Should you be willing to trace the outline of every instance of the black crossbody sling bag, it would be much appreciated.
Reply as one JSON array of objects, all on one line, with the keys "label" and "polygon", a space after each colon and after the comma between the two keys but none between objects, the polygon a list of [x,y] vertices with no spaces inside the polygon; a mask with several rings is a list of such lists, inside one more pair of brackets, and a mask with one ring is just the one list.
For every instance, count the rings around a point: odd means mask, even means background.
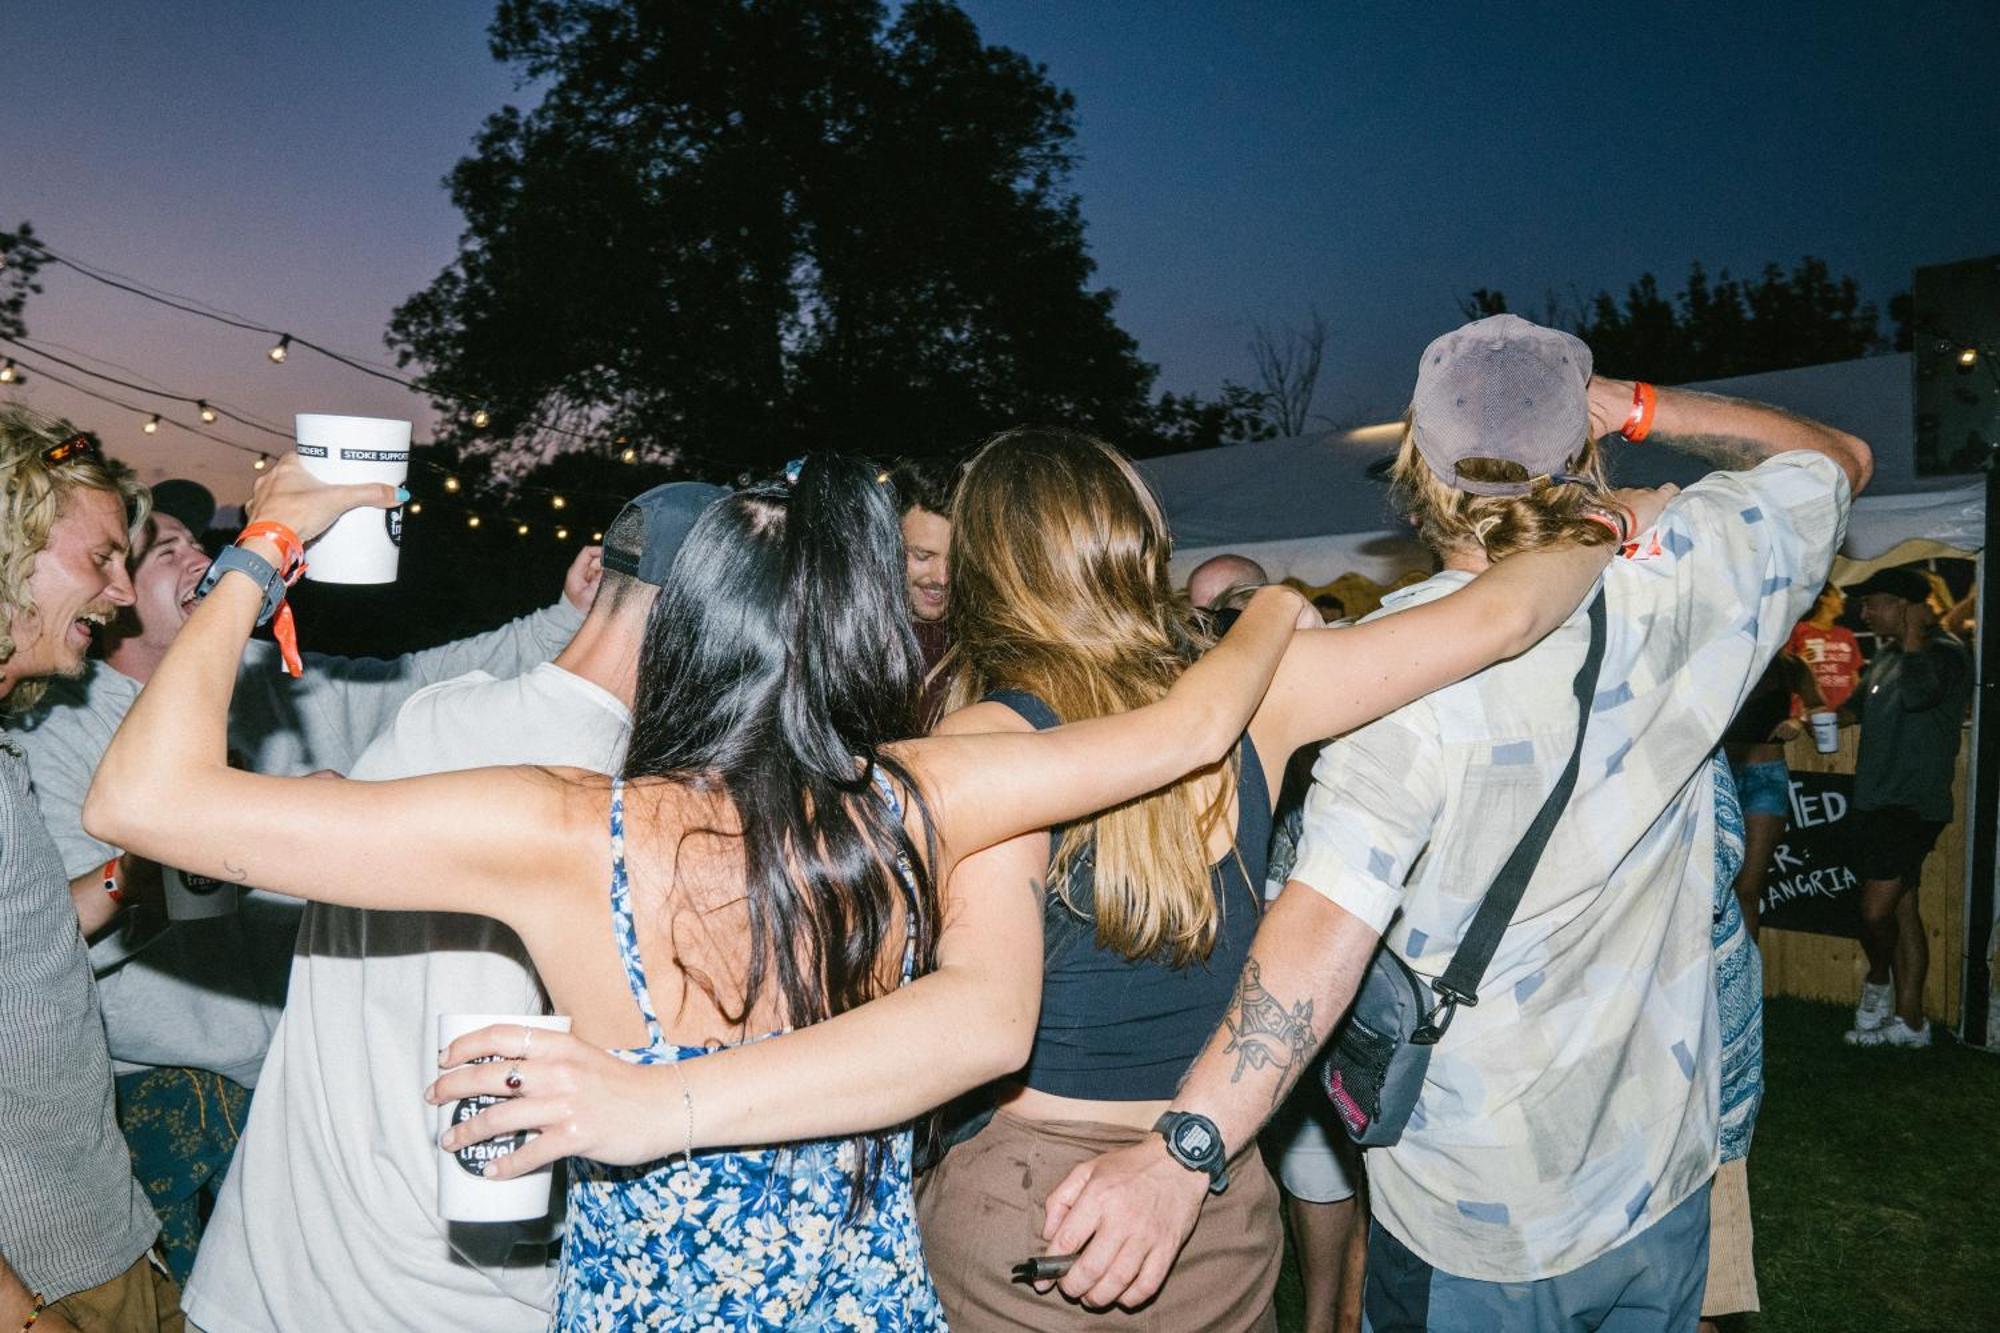
[{"label": "black crossbody sling bag", "polygon": [[1605,645],[1607,611],[1601,589],[1589,607],[1590,639],[1587,655],[1572,684],[1578,708],[1576,743],[1568,762],[1538,813],[1492,883],[1443,976],[1429,984],[1384,945],[1379,947],[1320,1072],[1322,1084],[1352,1141],[1363,1147],[1386,1147],[1398,1142],[1422,1091],[1432,1049],[1447,1030],[1459,1005],[1477,1005],[1477,989],[1573,790]]}]

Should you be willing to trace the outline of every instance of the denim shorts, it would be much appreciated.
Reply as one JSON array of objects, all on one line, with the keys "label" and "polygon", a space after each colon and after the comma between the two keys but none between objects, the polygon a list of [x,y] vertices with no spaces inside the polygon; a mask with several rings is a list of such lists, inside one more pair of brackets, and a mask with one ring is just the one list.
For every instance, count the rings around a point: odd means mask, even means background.
[{"label": "denim shorts", "polygon": [[1764,815],[1786,818],[1790,812],[1790,777],[1788,768],[1782,759],[1742,765],[1732,764],[1732,772],[1737,788],[1740,805],[1745,815]]}]

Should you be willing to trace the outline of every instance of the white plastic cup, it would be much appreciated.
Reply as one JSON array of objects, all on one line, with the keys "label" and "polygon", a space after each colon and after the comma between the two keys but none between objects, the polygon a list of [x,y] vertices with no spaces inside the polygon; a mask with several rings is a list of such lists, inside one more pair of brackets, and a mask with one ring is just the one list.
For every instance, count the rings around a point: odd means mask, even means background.
[{"label": "white plastic cup", "polygon": [[175,921],[205,920],[228,915],[237,910],[239,889],[235,884],[163,866],[162,871],[164,901],[168,918]]},{"label": "white plastic cup", "polygon": [[1809,718],[1816,750],[1823,754],[1833,754],[1839,749],[1838,714],[1832,711],[1814,711]]},{"label": "white plastic cup", "polygon": [[[503,1157],[534,1136],[529,1132],[500,1137],[452,1151],[438,1148],[438,1210],[444,1220],[464,1222],[521,1222],[544,1218],[550,1210],[552,1184],[552,1165],[508,1180],[491,1180],[479,1174],[487,1162]],[[568,1016],[500,1014],[445,1014],[438,1015],[438,1043],[441,1050],[464,1034],[495,1024],[562,1032],[569,1032],[572,1020]],[[503,1099],[479,1095],[435,1108],[434,1136],[441,1136],[445,1130]],[[505,1064],[504,1056],[492,1058]]]},{"label": "white plastic cup", "polygon": [[[299,413],[294,419],[298,453],[309,473],[323,481],[342,484],[381,482],[400,487],[408,476],[412,424],[401,420]],[[306,547],[307,577],[315,581],[342,584],[382,584],[396,581],[403,516],[401,509],[358,508],[347,513]]]}]

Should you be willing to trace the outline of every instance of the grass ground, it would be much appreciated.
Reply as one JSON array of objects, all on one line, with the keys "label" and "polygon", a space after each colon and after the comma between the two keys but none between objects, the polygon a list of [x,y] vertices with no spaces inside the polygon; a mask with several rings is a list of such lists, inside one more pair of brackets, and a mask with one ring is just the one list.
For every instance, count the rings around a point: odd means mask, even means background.
[{"label": "grass ground", "polygon": [[[1750,1159],[1751,1196],[1763,1313],[1734,1322],[1745,1333],[1996,1333],[2000,1326],[2000,1057],[1945,1041],[1923,1052],[1853,1050],[1840,1041],[1852,1011],[1798,1000],[1773,999],[1766,1009],[1766,1094]],[[1296,1270],[1289,1254],[1279,1290],[1279,1327],[1288,1331],[1301,1327]]]}]

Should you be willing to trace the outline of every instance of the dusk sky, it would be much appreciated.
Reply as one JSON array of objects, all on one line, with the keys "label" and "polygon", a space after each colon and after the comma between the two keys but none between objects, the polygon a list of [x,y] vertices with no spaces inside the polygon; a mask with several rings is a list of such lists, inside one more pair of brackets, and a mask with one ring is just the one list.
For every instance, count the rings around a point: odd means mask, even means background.
[{"label": "dusk sky", "polygon": [[[1673,291],[1694,259],[1741,274],[1815,253],[1882,304],[1919,265],[2000,252],[2000,9],[1988,4],[1426,5],[969,0],[985,38],[1038,59],[1079,101],[1079,191],[1101,282],[1120,291],[1116,314],[1169,389],[1205,392],[1254,377],[1246,345],[1255,324],[1297,321],[1315,306],[1334,327],[1318,410],[1350,423],[1399,411],[1421,344],[1458,321],[1456,299],[1477,286],[1504,288],[1518,309],[1538,310],[1543,293],[1618,288],[1650,269]],[[0,116],[0,228],[28,219],[55,251],[386,365],[382,334],[391,310],[451,260],[460,223],[440,183],[490,110],[536,97],[487,55],[485,0],[341,0],[326,4],[17,1],[6,8],[7,80]],[[271,340],[174,313],[52,267],[27,311],[30,340],[112,374],[228,403],[281,426],[309,410],[428,418],[418,397],[298,350],[283,367],[264,359]],[[149,479],[192,474],[232,501],[248,492],[250,458],[169,428],[148,438],[138,417],[33,378],[4,392],[92,427]],[[114,396],[191,421],[194,411],[110,388]],[[226,422],[213,429],[248,444],[283,445]]]}]

